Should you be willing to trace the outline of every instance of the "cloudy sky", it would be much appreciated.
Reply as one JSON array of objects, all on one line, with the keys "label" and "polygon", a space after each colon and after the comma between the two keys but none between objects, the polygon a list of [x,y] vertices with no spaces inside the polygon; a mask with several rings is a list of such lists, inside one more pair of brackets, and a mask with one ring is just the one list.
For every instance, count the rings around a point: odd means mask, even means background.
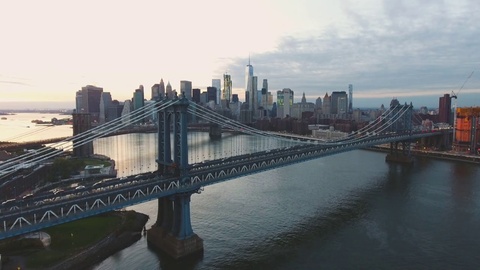
[{"label": "cloudy sky", "polygon": [[414,1],[392,0],[298,0],[294,1],[264,0],[223,1],[219,0],[185,1],[136,1],[110,0],[54,1],[19,0],[0,2],[0,109],[26,107],[37,108],[56,107],[73,108],[75,92],[85,85],[92,84],[102,87],[120,101],[131,98],[134,90],[142,83],[147,91],[146,97],[150,99],[150,87],[162,78],[179,91],[180,80],[191,80],[194,87],[206,89],[214,78],[221,78],[225,71],[232,75],[234,91],[243,100],[245,84],[244,74],[249,55],[259,82],[268,78],[270,92],[290,87],[295,93],[295,101],[299,101],[304,91],[309,102],[334,90],[348,90],[348,84],[354,85],[354,107],[377,107],[395,97],[402,102],[413,102],[414,106],[438,107],[438,96],[461,90],[457,101],[459,106],[480,106],[480,72],[479,68],[480,28],[480,0],[420,0]]}]

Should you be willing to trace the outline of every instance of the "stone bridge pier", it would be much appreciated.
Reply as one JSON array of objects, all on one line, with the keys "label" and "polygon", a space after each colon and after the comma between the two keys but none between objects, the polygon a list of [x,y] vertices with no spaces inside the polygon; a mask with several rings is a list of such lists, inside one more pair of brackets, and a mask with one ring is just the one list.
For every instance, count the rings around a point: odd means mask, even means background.
[{"label": "stone bridge pier", "polygon": [[[386,157],[386,162],[395,163],[405,163],[409,164],[413,163],[413,159],[410,153],[410,142],[404,141],[400,142],[391,142],[390,145],[390,150]],[[401,143],[401,148],[399,148],[399,143]]]},{"label": "stone bridge pier", "polygon": [[172,257],[176,259],[203,252],[203,240],[193,232],[190,219],[190,198],[191,194],[187,193],[183,194],[177,194],[170,197],[160,198],[158,200],[158,210],[156,223],[147,231],[147,241],[160,249]]}]

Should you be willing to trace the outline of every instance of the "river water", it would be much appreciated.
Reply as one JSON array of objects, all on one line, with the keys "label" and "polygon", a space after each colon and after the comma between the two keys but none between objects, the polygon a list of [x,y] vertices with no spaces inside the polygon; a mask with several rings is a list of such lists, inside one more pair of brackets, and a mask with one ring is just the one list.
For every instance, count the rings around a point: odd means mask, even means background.
[{"label": "river water", "polygon": [[51,113],[31,113],[19,113],[12,115],[0,115],[3,119],[0,120],[0,141],[21,142],[41,140],[61,137],[72,136],[73,131],[71,125],[61,125],[57,126],[47,125],[38,125],[30,121],[39,120],[48,122],[53,118],[61,119],[73,117],[70,115],[63,115]]},{"label": "river water", "polygon": [[[357,150],[228,181],[206,187],[202,193],[192,195],[191,216],[193,230],[204,240],[204,255],[200,258],[175,261],[148,247],[145,237],[93,267],[93,269],[250,269],[478,269],[480,265],[480,229],[480,166],[466,163],[418,158],[412,166],[385,163],[385,153]],[[94,144],[95,152],[115,158],[119,176],[155,169],[155,134],[128,134],[98,140]],[[58,115],[20,114],[0,121],[0,141],[11,138],[15,141],[33,140],[71,135],[71,128],[67,126],[48,128],[32,126],[30,120],[53,117],[64,118]],[[150,215],[147,228],[152,225],[156,217],[156,200],[129,208]],[[223,147],[230,148],[231,140],[225,139],[212,145],[200,140],[204,158]],[[249,139],[239,141],[248,145]]]},{"label": "river water", "polygon": [[[456,162],[417,158],[412,166],[385,163],[385,153],[357,150],[236,179],[206,187],[202,193],[192,195],[191,216],[193,230],[204,240],[204,252],[203,257],[176,262],[148,247],[145,237],[97,265],[93,269],[268,269],[476,269],[480,267],[479,243],[480,235],[480,169],[478,165]],[[154,165],[155,134],[129,134],[110,139],[101,139],[94,144],[96,152],[108,155],[115,159],[120,174],[150,170]],[[156,216],[156,200],[129,208],[151,216],[146,228],[153,224]],[[228,147],[229,140],[221,140]],[[124,141],[128,141],[130,146],[125,146]]]}]

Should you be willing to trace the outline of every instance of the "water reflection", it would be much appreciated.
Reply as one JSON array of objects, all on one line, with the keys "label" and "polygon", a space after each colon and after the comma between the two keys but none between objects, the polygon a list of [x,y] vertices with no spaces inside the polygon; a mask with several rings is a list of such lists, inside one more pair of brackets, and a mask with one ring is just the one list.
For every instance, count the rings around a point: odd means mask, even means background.
[{"label": "water reflection", "polygon": [[[147,242],[144,238],[122,253],[122,269],[334,269],[389,269],[397,267],[407,269],[444,269],[452,266],[475,269],[478,264],[478,223],[480,219],[478,210],[479,170],[474,166],[421,158],[416,160],[413,166],[385,163],[383,154],[364,151],[353,151],[346,153],[298,164],[210,186],[202,194],[192,198],[192,225],[196,233],[204,239],[205,252],[200,258],[184,261],[175,261],[154,248],[146,248]],[[222,138],[221,145],[210,145],[201,139],[194,147],[199,158],[218,155],[230,148],[231,140]],[[153,221],[156,214],[156,201],[130,207],[148,214]],[[117,264],[108,259],[96,269],[118,269]],[[130,157],[129,149],[118,149],[108,146],[108,151],[124,151],[124,167]],[[242,137],[245,144],[245,149],[251,147],[250,137]]]},{"label": "water reflection", "polygon": [[203,251],[184,257],[180,260],[173,259],[173,258],[161,250],[157,248],[152,244],[148,243],[148,249],[158,257],[159,265],[159,269],[178,270],[184,270],[195,269],[198,263],[200,263],[203,259]]},{"label": "water reflection", "polygon": [[400,194],[405,197],[408,196],[409,192],[410,176],[413,172],[414,169],[412,164],[405,164],[389,163],[388,165],[389,169],[385,177],[386,181],[385,186],[385,192],[390,195]]}]

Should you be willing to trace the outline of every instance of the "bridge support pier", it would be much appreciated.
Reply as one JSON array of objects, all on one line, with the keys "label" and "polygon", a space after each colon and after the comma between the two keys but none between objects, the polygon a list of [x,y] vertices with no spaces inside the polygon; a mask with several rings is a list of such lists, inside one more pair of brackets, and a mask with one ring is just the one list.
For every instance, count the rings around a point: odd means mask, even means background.
[{"label": "bridge support pier", "polygon": [[400,163],[409,164],[413,163],[413,159],[411,155],[410,154],[410,143],[408,142],[403,141],[402,144],[402,149],[399,150],[399,142],[391,142],[390,145],[390,151],[387,155],[386,158],[386,162],[393,163]]},{"label": "bridge support pier", "polygon": [[209,129],[209,135],[210,139],[221,139],[222,135],[222,130],[220,125],[213,123],[211,123]]},{"label": "bridge support pier", "polygon": [[151,244],[160,249],[172,257],[176,259],[203,252],[203,240],[193,232],[190,219],[190,199],[191,193],[185,193],[181,194],[177,194],[167,198],[158,198],[158,208],[157,221],[147,232],[147,241]]}]

